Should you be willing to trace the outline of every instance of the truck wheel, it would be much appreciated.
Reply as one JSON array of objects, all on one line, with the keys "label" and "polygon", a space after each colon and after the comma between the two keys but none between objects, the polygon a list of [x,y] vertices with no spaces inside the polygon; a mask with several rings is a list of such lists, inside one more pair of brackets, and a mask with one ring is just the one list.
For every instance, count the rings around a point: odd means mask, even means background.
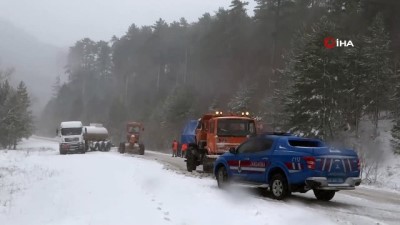
[{"label": "truck wheel", "polygon": [[125,143],[123,142],[124,143],[120,143],[118,150],[120,154],[121,152],[121,154],[125,153]]},{"label": "truck wheel", "polygon": [[225,167],[223,166],[222,166],[218,168],[216,179],[217,179],[218,187],[221,189],[223,189],[227,187],[229,183],[227,171]]},{"label": "truck wheel", "polygon": [[105,143],[103,141],[100,145],[100,151],[104,152],[106,149]]},{"label": "truck wheel", "polygon": [[270,181],[270,188],[272,195],[274,199],[281,200],[285,198],[285,197],[289,195],[289,193],[287,181],[284,175],[283,175],[279,173],[274,175]]},{"label": "truck wheel", "polygon": [[66,153],[66,151],[62,150],[61,146],[59,146],[59,151],[60,155],[65,155]]},{"label": "truck wheel", "polygon": [[195,158],[194,157],[192,154],[189,154],[187,157],[186,163],[187,167],[187,171],[189,172],[193,172],[191,171],[196,170]]},{"label": "truck wheel", "polygon": [[106,146],[106,150],[108,153],[111,149],[111,143],[109,142],[107,142]]},{"label": "truck wheel", "polygon": [[315,197],[319,200],[326,201],[330,201],[335,195],[335,191],[327,190],[321,190],[313,189]]},{"label": "truck wheel", "polygon": [[145,150],[145,146],[143,144],[139,144],[139,155],[144,155]]},{"label": "truck wheel", "polygon": [[213,162],[207,159],[205,155],[203,161],[203,171],[206,173],[212,173],[213,169]]},{"label": "truck wheel", "polygon": [[100,150],[100,144],[98,142],[95,144],[94,151],[96,151]]}]

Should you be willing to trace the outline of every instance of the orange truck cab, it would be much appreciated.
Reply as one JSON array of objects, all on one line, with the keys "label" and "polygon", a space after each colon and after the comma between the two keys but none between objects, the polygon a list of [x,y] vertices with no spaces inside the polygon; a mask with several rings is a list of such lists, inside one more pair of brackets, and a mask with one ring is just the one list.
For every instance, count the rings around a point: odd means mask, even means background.
[{"label": "orange truck cab", "polygon": [[249,117],[249,113],[242,113],[241,115],[233,114],[224,114],[221,112],[217,112],[214,114],[204,114],[199,120],[196,130],[196,143],[189,144],[187,155],[187,170],[190,172],[195,169],[199,165],[203,165],[203,169],[206,173],[212,170],[213,163],[218,156],[223,154],[233,147],[237,147],[248,138],[256,135],[256,131],[257,129],[255,119]]}]

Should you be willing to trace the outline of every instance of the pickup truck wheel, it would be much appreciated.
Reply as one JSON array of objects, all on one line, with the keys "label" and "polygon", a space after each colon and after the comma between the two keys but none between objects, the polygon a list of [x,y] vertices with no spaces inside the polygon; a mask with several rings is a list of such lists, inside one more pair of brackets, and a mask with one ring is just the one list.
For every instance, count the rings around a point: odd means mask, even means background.
[{"label": "pickup truck wheel", "polygon": [[221,190],[222,189],[226,188],[229,183],[227,171],[225,167],[223,166],[222,166],[218,168],[216,179],[217,179],[218,186]]},{"label": "pickup truck wheel", "polygon": [[319,200],[326,201],[330,201],[335,195],[335,191],[325,190],[321,190],[313,189],[315,197]]},{"label": "pickup truck wheel", "polygon": [[270,182],[270,188],[272,195],[274,199],[281,200],[285,198],[285,197],[289,195],[288,187],[286,179],[282,174],[275,174],[272,178]]}]

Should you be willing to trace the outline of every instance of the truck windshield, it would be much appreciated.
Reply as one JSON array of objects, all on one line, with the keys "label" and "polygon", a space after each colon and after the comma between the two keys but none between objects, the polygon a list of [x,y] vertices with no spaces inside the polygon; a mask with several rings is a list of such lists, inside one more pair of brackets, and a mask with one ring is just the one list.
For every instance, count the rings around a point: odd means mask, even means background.
[{"label": "truck windshield", "polygon": [[61,134],[64,136],[74,135],[78,135],[82,134],[82,128],[80,127],[78,128],[62,128],[61,130]]},{"label": "truck windshield", "polygon": [[255,125],[254,121],[246,119],[219,119],[217,123],[217,135],[220,136],[240,136],[255,135],[256,133]]},{"label": "truck windshield", "polygon": [[129,131],[127,132],[132,133],[139,133],[140,129],[140,127],[136,126],[134,127],[129,127],[128,129]]}]

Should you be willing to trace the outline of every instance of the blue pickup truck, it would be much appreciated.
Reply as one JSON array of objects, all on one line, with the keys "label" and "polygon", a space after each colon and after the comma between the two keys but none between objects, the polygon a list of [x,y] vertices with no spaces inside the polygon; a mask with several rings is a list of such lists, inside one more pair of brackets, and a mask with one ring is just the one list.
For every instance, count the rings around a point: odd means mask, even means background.
[{"label": "blue pickup truck", "polygon": [[214,173],[218,183],[218,187],[223,188],[232,183],[240,183],[241,185],[264,188],[265,192],[269,190],[273,198],[280,200],[285,198],[293,192],[299,192],[304,193],[312,189],[317,199],[327,201],[331,200],[337,191],[342,190],[352,190],[361,183],[360,174],[360,164],[359,159],[355,151],[351,150],[344,150],[332,148],[328,146],[323,142],[317,139],[302,138],[286,134],[275,135],[267,134],[249,139],[236,148],[231,148],[230,151],[220,156],[214,164]]}]

